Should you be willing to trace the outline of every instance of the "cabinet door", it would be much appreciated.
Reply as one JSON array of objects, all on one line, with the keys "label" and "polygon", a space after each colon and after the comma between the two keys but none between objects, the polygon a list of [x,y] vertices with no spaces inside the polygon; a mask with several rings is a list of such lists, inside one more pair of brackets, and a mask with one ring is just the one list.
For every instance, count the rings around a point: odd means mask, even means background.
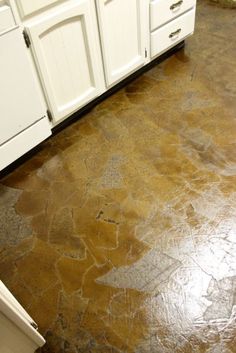
[{"label": "cabinet door", "polygon": [[93,0],[79,0],[70,2],[70,5],[60,7],[48,16],[43,16],[41,21],[33,22],[27,28],[31,39],[34,56],[43,85],[49,107],[55,122],[57,122],[74,112],[100,94],[103,86],[103,73],[96,19],[95,6]]},{"label": "cabinet door", "polygon": [[148,12],[149,0],[96,0],[97,7],[101,39],[102,44],[103,56],[107,85],[109,86],[117,82],[134,71],[145,63],[146,50],[147,46],[146,45],[148,37],[148,29],[146,25],[148,21]]},{"label": "cabinet door", "polygon": [[[0,146],[31,126],[44,117],[46,113],[46,108],[41,100],[40,92],[37,81],[35,79],[22,34],[21,30],[16,27],[0,35],[0,109]],[[48,131],[45,131],[46,138],[48,135]]]}]

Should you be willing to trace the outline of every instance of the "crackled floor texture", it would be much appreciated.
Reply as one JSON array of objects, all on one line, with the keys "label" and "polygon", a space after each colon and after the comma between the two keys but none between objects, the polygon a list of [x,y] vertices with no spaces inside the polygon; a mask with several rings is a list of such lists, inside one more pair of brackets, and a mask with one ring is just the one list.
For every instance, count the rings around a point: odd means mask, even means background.
[{"label": "crackled floor texture", "polygon": [[81,119],[44,143],[35,155],[10,174],[1,179],[0,194],[0,274],[1,278],[39,325],[40,331],[47,339],[47,345],[39,352],[48,353],[236,353],[236,61],[236,11],[211,5],[199,0],[196,35],[188,40],[186,48],[146,73],[102,103]]}]

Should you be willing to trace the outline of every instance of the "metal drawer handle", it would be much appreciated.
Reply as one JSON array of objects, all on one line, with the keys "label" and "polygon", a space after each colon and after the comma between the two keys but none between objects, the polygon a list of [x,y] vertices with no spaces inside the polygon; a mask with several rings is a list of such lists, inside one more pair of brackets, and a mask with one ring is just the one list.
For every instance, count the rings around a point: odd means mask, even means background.
[{"label": "metal drawer handle", "polygon": [[174,32],[172,32],[169,36],[169,38],[172,38],[177,35],[181,32],[181,29],[180,28]]},{"label": "metal drawer handle", "polygon": [[178,7],[182,5],[183,1],[184,0],[182,0],[178,1],[178,2],[173,4],[170,6],[170,10],[173,10]]}]

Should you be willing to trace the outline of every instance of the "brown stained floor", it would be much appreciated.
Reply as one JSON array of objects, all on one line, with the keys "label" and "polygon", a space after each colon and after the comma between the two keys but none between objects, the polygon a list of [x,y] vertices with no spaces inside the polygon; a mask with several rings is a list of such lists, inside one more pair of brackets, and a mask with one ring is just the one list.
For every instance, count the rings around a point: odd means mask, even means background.
[{"label": "brown stained floor", "polygon": [[34,318],[48,341],[42,352],[61,353],[236,353],[236,41],[236,11],[208,5],[206,1],[199,1],[196,34],[188,40],[186,48],[145,74],[98,106],[90,113],[43,144],[39,152],[8,176],[1,180],[0,197],[0,277]]}]

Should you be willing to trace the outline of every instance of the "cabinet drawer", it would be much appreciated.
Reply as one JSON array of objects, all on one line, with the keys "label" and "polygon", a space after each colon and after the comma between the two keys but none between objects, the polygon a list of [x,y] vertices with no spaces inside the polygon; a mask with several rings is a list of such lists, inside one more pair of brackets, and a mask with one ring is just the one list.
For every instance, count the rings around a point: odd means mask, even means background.
[{"label": "cabinet drawer", "polygon": [[0,6],[0,33],[5,31],[15,26],[15,24],[13,16],[11,10],[9,6]]},{"label": "cabinet drawer", "polygon": [[150,26],[151,31],[152,31],[180,15],[187,11],[196,5],[196,0],[153,0],[155,1],[151,1],[150,8]]},{"label": "cabinet drawer", "polygon": [[19,8],[20,12],[22,16],[23,17],[27,16],[35,12],[43,9],[51,5],[53,5],[57,3],[62,2],[61,0],[20,0],[16,1]]},{"label": "cabinet drawer", "polygon": [[194,29],[195,21],[195,8],[194,8],[181,16],[162,27],[151,33],[151,56],[152,58],[163,53],[165,51],[171,47],[175,45],[189,35],[193,33]]}]

